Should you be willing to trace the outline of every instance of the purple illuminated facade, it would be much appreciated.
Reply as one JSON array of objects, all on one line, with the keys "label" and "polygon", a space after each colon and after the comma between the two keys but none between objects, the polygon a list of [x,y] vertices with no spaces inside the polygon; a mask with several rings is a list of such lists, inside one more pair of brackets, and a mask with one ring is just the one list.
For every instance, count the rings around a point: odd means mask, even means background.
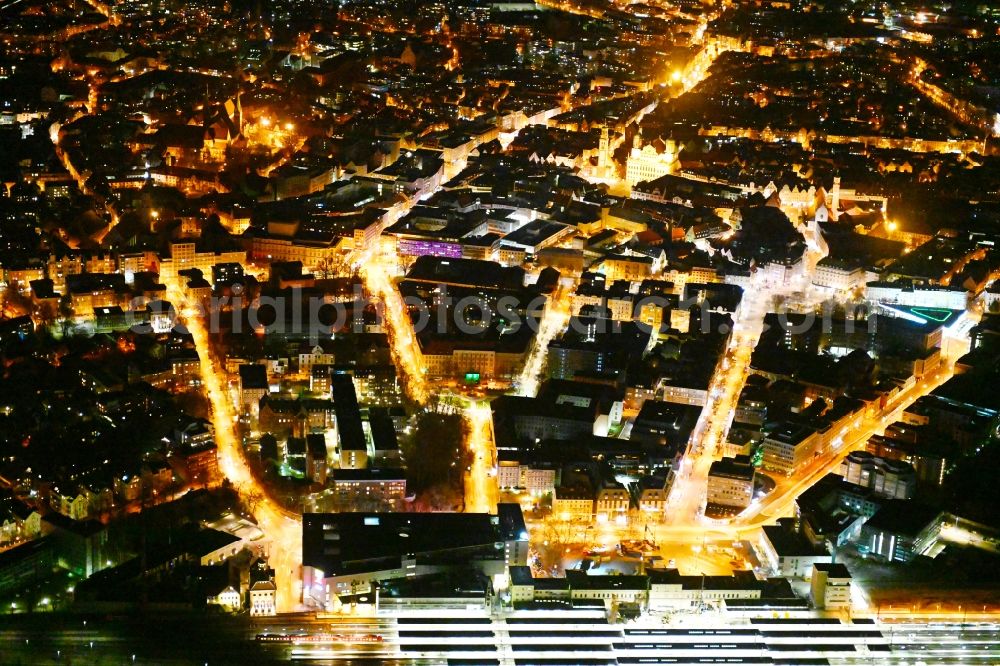
[{"label": "purple illuminated facade", "polygon": [[398,251],[401,256],[422,256],[427,255],[450,258],[462,258],[462,248],[460,244],[450,242],[415,239],[400,239],[398,242]]}]

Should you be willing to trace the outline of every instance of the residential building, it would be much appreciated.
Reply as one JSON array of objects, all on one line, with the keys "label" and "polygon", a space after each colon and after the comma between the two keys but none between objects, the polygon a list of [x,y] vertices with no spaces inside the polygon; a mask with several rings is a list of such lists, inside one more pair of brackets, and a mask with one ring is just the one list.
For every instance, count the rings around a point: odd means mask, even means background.
[{"label": "residential building", "polygon": [[662,519],[667,506],[667,502],[669,495],[670,477],[667,473],[640,477],[637,489],[637,505],[640,512],[644,515],[656,520]]},{"label": "residential building", "polygon": [[567,520],[576,519],[589,520],[594,513],[594,495],[591,489],[574,487],[558,486],[554,489],[552,503],[552,515],[561,520]]},{"label": "residential building", "polygon": [[203,275],[210,275],[214,266],[218,264],[238,263],[242,265],[246,263],[246,251],[241,249],[237,250],[219,251],[199,250],[193,241],[171,242],[169,256],[161,258],[160,265],[160,274],[166,278],[176,277],[184,270],[194,268],[200,270]]},{"label": "residential building", "polygon": [[627,514],[630,503],[630,496],[625,487],[617,483],[606,484],[597,490],[594,506],[595,517],[599,520],[607,520],[612,521]]},{"label": "residential building", "polygon": [[364,469],[348,468],[331,470],[329,476],[332,481],[332,491],[344,500],[357,502],[372,501],[391,503],[403,500],[406,495],[406,478],[403,470],[398,468],[386,468],[382,469],[372,468]]},{"label": "residential building", "polygon": [[224,588],[217,592],[210,593],[206,599],[206,603],[210,605],[218,605],[230,611],[234,611],[239,609],[241,605],[240,593],[231,585],[226,585]]},{"label": "residential building", "polygon": [[256,364],[252,365],[240,365],[239,370],[239,390],[241,410],[246,414],[250,414],[254,420],[258,418],[261,399],[267,395],[269,390],[266,368],[262,365]]}]

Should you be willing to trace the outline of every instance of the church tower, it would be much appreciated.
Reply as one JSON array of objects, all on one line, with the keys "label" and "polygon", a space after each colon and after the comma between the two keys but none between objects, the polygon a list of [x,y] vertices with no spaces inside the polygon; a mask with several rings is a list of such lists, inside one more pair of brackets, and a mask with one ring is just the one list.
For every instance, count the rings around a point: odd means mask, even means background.
[{"label": "church tower", "polygon": [[831,198],[831,203],[829,212],[835,221],[839,217],[840,211],[840,198],[841,180],[840,176],[835,176],[833,180],[833,185],[830,192]]},{"label": "church tower", "polygon": [[241,87],[238,84],[236,98],[234,123],[237,129],[237,134],[242,136],[244,129],[244,121],[241,100]]},{"label": "church tower", "polygon": [[609,130],[606,124],[602,125],[598,159],[598,168],[602,177],[604,176],[610,162],[610,143]]}]

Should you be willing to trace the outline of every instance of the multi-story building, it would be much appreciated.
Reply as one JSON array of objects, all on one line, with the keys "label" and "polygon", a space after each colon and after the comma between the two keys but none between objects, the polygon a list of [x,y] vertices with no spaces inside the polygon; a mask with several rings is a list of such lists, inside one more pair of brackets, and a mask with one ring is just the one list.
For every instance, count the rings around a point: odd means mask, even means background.
[{"label": "multi-story building", "polygon": [[266,368],[262,365],[256,364],[252,365],[240,365],[239,370],[239,390],[241,410],[256,419],[258,417],[261,399],[268,394],[269,390]]},{"label": "multi-story building", "polygon": [[968,295],[964,288],[956,287],[932,286],[917,286],[907,282],[888,282],[877,281],[867,283],[865,289],[865,299],[870,303],[889,303],[898,305],[957,310],[965,310],[968,300]]},{"label": "multi-story building", "polygon": [[645,400],[633,423],[630,440],[634,442],[638,442],[653,450],[664,450],[672,453],[684,449],[696,424],[701,410],[693,405],[657,400]]},{"label": "multi-story building", "polygon": [[755,473],[755,469],[748,458],[744,456],[734,458],[725,458],[713,462],[709,471],[707,487],[707,502],[708,508],[722,512],[739,512],[749,506],[753,496]]},{"label": "multi-story building", "polygon": [[406,480],[404,471],[398,468],[386,469],[368,468],[370,469],[335,469],[330,472],[329,477],[332,481],[332,490],[340,497],[345,500],[370,500],[389,503],[403,500],[406,494]]},{"label": "multi-story building", "polygon": [[626,180],[630,186],[634,186],[641,182],[653,180],[667,174],[674,173],[678,165],[678,146],[674,140],[662,141],[657,140],[640,148],[638,144],[639,138],[637,134],[636,143],[632,148],[626,160]]},{"label": "multi-story building", "polygon": [[61,292],[65,289],[67,276],[85,273],[112,273],[117,271],[117,259],[113,254],[104,252],[96,252],[66,251],[68,252],[53,253],[49,255],[46,268],[48,278],[52,280],[54,289]]},{"label": "multi-story building", "polygon": [[249,607],[251,616],[272,616],[276,614],[276,587],[273,581],[257,581],[252,584],[249,589]]},{"label": "multi-story building", "polygon": [[720,576],[680,575],[676,569],[649,570],[649,598],[648,605],[651,610],[686,609],[706,603],[734,600],[762,599],[765,583],[757,580],[751,571],[737,571],[731,576]]},{"label": "multi-story building", "polygon": [[595,515],[600,520],[608,520],[612,521],[627,514],[630,503],[630,497],[628,492],[621,484],[606,485],[597,491],[594,506]]},{"label": "multi-story building", "polygon": [[534,578],[529,567],[510,567],[511,599],[515,602],[550,601],[600,601],[607,607],[627,605],[656,611],[690,609],[706,603],[758,599],[775,597],[786,598],[793,596],[788,585],[775,585],[773,581],[758,581],[751,571],[740,571],[731,576],[682,576],[674,569],[652,569],[641,575],[588,575],[585,571],[567,570],[565,578]]},{"label": "multi-story building", "polygon": [[41,514],[16,498],[12,495],[0,496],[0,544],[5,545],[15,541],[32,539],[39,535],[41,527]]},{"label": "multi-story building", "polygon": [[313,366],[320,365],[324,365],[329,366],[334,364],[335,360],[335,354],[325,351],[322,345],[318,344],[306,351],[301,351],[298,356],[298,366],[299,372],[308,377],[311,376]]},{"label": "multi-story building", "polygon": [[601,269],[610,283],[617,280],[642,281],[663,271],[664,257],[653,257],[642,255],[619,255],[610,255],[601,262]]},{"label": "multi-story building", "polygon": [[518,439],[529,440],[544,439],[571,440],[593,434],[600,436],[607,434],[609,426],[621,422],[624,403],[623,398],[617,390],[601,385],[559,380],[551,380],[545,383],[535,398],[519,396],[502,396],[491,403],[496,428],[509,430]]},{"label": "multi-story building", "polygon": [[356,390],[352,378],[347,375],[336,374],[330,377],[330,388],[335,412],[340,454],[340,468],[345,469],[363,469],[367,467],[369,449],[358,403]]},{"label": "multi-story building", "polygon": [[924,553],[933,545],[940,531],[944,515],[938,510],[912,501],[898,500],[890,500],[883,504],[879,510],[865,522],[857,541],[859,550],[864,553],[891,562],[909,562],[915,557]]},{"label": "multi-story building", "polygon": [[520,506],[514,503],[498,503],[497,508],[497,517],[498,525],[505,547],[505,563],[507,568],[527,565],[530,546],[529,535]]},{"label": "multi-story building", "polygon": [[846,566],[840,563],[814,563],[811,581],[811,594],[813,605],[816,609],[825,610],[837,610],[851,607],[851,593],[852,577]]},{"label": "multi-story building", "polygon": [[554,489],[552,503],[552,515],[561,520],[585,519],[589,520],[593,514],[594,508],[594,493],[588,488],[582,488],[558,486]]},{"label": "multi-story building", "polygon": [[672,481],[670,474],[662,474],[664,475],[645,476],[640,479],[638,485],[637,505],[640,512],[645,516],[658,520],[662,518],[666,509],[670,485]]},{"label": "multi-story building", "polygon": [[865,287],[868,273],[858,262],[827,257],[818,261],[812,279],[813,285],[831,290],[835,292],[847,292]]},{"label": "multi-story building", "polygon": [[499,460],[497,468],[497,484],[500,489],[515,489],[521,487],[521,464],[515,460]]},{"label": "multi-story building", "polygon": [[763,445],[763,454],[762,467],[767,470],[788,476],[794,473],[814,457],[817,452],[817,444],[820,438],[816,430],[808,427],[790,424],[786,424],[765,437]]},{"label": "multi-story building", "polygon": [[160,263],[160,271],[162,276],[166,278],[176,277],[184,270],[194,268],[200,270],[203,275],[211,275],[213,267],[218,264],[231,263],[245,264],[247,258],[245,250],[211,251],[200,251],[194,241],[171,242],[169,257],[162,257]]},{"label": "multi-story building", "polygon": [[845,480],[863,487],[872,489],[877,495],[893,499],[909,499],[913,497],[916,486],[917,476],[914,467],[907,462],[878,457],[864,450],[850,452],[842,464],[842,472]]},{"label": "multi-story building", "polygon": [[455,337],[430,339],[419,337],[420,347],[414,351],[419,354],[428,376],[440,378],[454,378],[477,382],[508,381],[514,378],[525,362],[531,340],[530,336],[517,335],[508,340],[496,341],[480,341]]},{"label": "multi-story building", "polygon": [[875,435],[867,441],[866,450],[875,456],[890,460],[895,460],[907,463],[915,469],[918,481],[940,486],[944,483],[949,451],[946,445],[921,443],[916,437],[907,437],[907,433],[901,433],[897,430],[891,434],[888,428],[885,436]]},{"label": "multi-story building", "polygon": [[550,494],[554,491],[556,485],[557,473],[555,466],[543,463],[524,463],[513,460],[502,460],[498,462],[497,480],[498,486],[503,489],[520,489],[534,497],[538,497]]},{"label": "multi-story building", "polygon": [[758,427],[763,426],[767,415],[767,402],[765,393],[758,388],[746,386],[740,394],[736,407],[733,422]]},{"label": "multi-story building", "polygon": [[308,513],[303,515],[302,538],[302,565],[303,600],[325,609],[332,608],[340,595],[369,592],[373,583],[413,578],[431,574],[442,574],[462,569],[474,568],[489,576],[505,574],[509,560],[520,561],[525,533],[516,527],[520,505],[505,506],[500,515],[461,513],[385,513],[351,512],[322,514]]},{"label": "multi-story building", "polygon": [[767,525],[762,528],[762,534],[756,546],[761,559],[776,575],[791,578],[803,578],[811,576],[813,564],[822,563],[831,563],[832,557],[824,548],[815,546],[801,533],[793,530],[789,519],[780,519],[778,525]]}]

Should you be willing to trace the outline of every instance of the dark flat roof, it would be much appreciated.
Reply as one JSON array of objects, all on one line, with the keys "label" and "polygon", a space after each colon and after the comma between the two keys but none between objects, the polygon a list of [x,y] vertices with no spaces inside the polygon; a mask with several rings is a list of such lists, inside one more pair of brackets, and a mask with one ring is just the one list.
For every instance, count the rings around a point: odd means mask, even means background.
[{"label": "dark flat roof", "polygon": [[830,578],[844,578],[848,579],[853,578],[845,565],[841,563],[817,563],[813,565],[815,569],[826,572]]},{"label": "dark flat roof", "polygon": [[709,476],[729,478],[749,481],[753,479],[755,472],[753,465],[749,463],[742,463],[731,458],[723,458],[712,463],[709,472]]},{"label": "dark flat roof", "polygon": [[257,364],[251,365],[241,365],[239,371],[242,389],[260,389],[267,390],[268,388],[266,369],[263,365]]},{"label": "dark flat roof", "polygon": [[369,408],[369,422],[373,443],[374,450],[379,451],[398,451],[399,447],[394,425],[388,409],[384,408]]},{"label": "dark flat roof", "polygon": [[397,468],[369,468],[365,469],[335,469],[330,471],[330,477],[335,481],[386,481],[405,480],[405,475],[404,470]]},{"label": "dark flat roof", "polygon": [[[487,547],[493,549],[502,539],[492,516],[488,514],[454,513],[387,513],[350,512],[325,514],[303,514],[303,564],[322,570],[328,576],[354,572],[398,568],[403,556],[457,557],[448,552]],[[502,557],[502,545],[498,556]]]},{"label": "dark flat roof", "polygon": [[780,525],[767,525],[762,528],[767,539],[775,549],[779,556],[818,556],[826,552],[813,546],[805,536],[800,533],[791,531]]},{"label": "dark flat roof", "polygon": [[918,534],[934,520],[940,514],[939,510],[912,500],[891,500],[885,502],[877,512],[865,523],[865,527],[899,535],[914,536]]},{"label": "dark flat roof", "polygon": [[527,541],[528,534],[521,507],[518,503],[499,503],[497,506],[498,518],[500,530],[506,541]]},{"label": "dark flat roof", "polygon": [[364,433],[353,380],[349,375],[335,374],[330,376],[330,388],[336,415],[341,450],[367,450],[367,443]]},{"label": "dark flat roof", "polygon": [[649,579],[645,575],[604,575],[590,576],[585,572],[574,570],[566,570],[566,578],[571,588],[578,589],[603,590],[609,589],[632,590],[647,590]]}]

